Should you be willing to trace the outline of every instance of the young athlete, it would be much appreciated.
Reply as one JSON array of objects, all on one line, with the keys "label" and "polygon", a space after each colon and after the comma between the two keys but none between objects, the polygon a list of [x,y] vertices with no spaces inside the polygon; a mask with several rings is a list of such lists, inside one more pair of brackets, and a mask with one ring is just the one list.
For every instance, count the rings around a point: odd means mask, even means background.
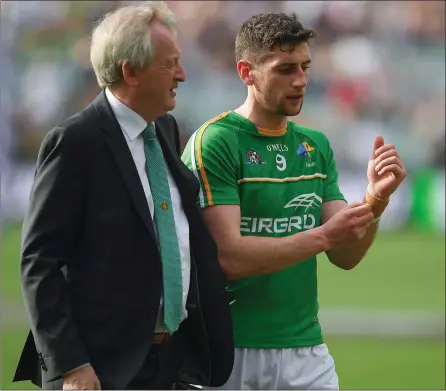
[{"label": "young athlete", "polygon": [[260,14],[252,17],[242,25],[236,40],[237,72],[249,91],[242,107],[224,113],[206,123],[192,135],[184,151],[183,160],[200,181],[199,205],[203,208],[203,216],[218,245],[220,262],[228,278],[227,291],[230,299],[236,348],[233,372],[224,389],[339,389],[339,384],[333,360],[324,342],[318,318],[316,255],[326,252],[331,263],[343,269],[351,269],[359,263],[374,240],[379,218],[389,202],[389,198],[407,175],[394,146],[385,144],[381,136],[376,138],[367,170],[369,184],[363,202],[347,204],[338,186],[338,174],[330,143],[323,133],[295,124],[286,118],[300,114],[308,82],[311,60],[309,40],[314,37],[313,31],[305,29],[294,14]]}]

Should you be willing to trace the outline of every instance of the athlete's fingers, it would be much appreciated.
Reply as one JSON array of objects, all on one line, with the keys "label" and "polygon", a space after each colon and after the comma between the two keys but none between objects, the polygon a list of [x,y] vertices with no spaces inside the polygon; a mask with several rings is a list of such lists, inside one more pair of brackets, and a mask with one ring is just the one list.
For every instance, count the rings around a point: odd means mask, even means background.
[{"label": "athlete's fingers", "polygon": [[371,223],[374,218],[374,214],[370,211],[368,213],[358,217],[354,220],[354,225],[357,227],[363,227],[367,226]]},{"label": "athlete's fingers", "polygon": [[366,203],[353,203],[349,205],[349,209],[348,213],[353,216],[362,216],[370,212],[371,212],[372,208],[370,204]]},{"label": "athlete's fingers", "polygon": [[402,170],[402,163],[399,158],[395,156],[391,156],[383,160],[378,164],[377,164],[375,168],[378,173],[380,171],[385,167],[393,164],[399,166]]},{"label": "athlete's fingers", "polygon": [[389,172],[393,175],[393,177],[399,181],[401,181],[405,178],[406,174],[405,170],[398,165],[396,164],[392,164],[384,167],[378,172],[379,176]]},{"label": "athlete's fingers", "polygon": [[353,209],[359,206],[364,205],[364,203],[360,202],[354,202],[347,204],[347,209]]},{"label": "athlete's fingers", "polygon": [[375,158],[379,156],[383,153],[390,150],[395,149],[396,149],[395,145],[391,144],[387,144],[382,146],[375,150],[374,155]]},{"label": "athlete's fingers", "polygon": [[375,166],[379,165],[379,163],[388,158],[395,156],[395,157],[399,158],[399,156],[396,150],[397,149],[391,149],[389,150],[384,152],[375,158]]}]

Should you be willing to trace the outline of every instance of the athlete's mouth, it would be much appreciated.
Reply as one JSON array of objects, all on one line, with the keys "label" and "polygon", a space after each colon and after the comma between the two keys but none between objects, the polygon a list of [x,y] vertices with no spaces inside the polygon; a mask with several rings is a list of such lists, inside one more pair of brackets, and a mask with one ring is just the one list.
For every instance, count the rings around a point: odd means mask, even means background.
[{"label": "athlete's mouth", "polygon": [[296,101],[302,99],[303,97],[303,95],[299,94],[295,94],[287,96],[287,99],[296,100]]}]

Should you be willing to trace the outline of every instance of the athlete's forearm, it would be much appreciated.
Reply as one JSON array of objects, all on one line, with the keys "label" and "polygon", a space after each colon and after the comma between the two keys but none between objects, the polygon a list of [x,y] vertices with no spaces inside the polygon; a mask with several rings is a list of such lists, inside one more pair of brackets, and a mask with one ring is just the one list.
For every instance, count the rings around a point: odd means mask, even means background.
[{"label": "athlete's forearm", "polygon": [[270,274],[281,270],[303,261],[311,257],[328,250],[329,244],[324,235],[322,228],[318,227],[313,229],[286,237],[280,238],[275,238],[248,236],[241,236],[233,240],[231,244],[220,246],[219,251],[219,256],[221,265],[229,280],[252,276]]},{"label": "athlete's forearm", "polygon": [[334,248],[326,252],[330,262],[342,269],[347,270],[352,269],[357,266],[364,257],[371,246],[375,238],[377,231],[378,223],[372,223],[366,232],[363,238],[351,246],[338,248]]}]

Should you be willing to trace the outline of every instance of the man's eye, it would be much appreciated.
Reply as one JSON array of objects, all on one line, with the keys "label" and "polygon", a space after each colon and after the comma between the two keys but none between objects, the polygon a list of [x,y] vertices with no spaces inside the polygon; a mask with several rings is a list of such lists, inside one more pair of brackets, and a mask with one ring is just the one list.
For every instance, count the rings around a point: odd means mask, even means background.
[{"label": "man's eye", "polygon": [[294,72],[294,68],[283,68],[285,69],[280,69],[279,72],[285,74],[289,74]]}]

